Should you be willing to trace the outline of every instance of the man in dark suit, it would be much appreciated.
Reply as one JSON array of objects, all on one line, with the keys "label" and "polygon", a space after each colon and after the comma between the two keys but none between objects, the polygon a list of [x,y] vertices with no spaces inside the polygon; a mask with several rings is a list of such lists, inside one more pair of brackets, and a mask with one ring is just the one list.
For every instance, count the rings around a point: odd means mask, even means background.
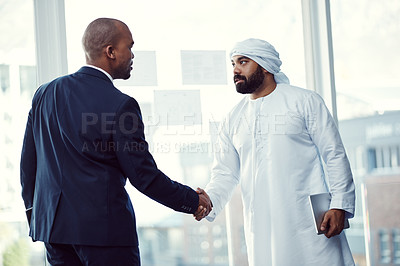
[{"label": "man in dark suit", "polygon": [[207,213],[211,210],[210,200],[207,196],[198,194],[190,188],[170,179],[158,169],[145,140],[140,108],[136,100],[124,94],[114,87],[112,79],[129,79],[134,56],[131,50],[134,43],[129,29],[122,21],[106,18],[99,18],[90,23],[85,32],[82,40],[87,64],[74,74],[61,77],[39,87],[33,98],[32,107],[29,113],[21,157],[21,174],[22,194],[30,225],[30,235],[34,241],[44,241],[46,248],[48,261],[53,265],[140,265],[140,260],[134,211],[125,187],[127,177],[131,184],[141,192],[160,203],[177,211],[194,214]]}]

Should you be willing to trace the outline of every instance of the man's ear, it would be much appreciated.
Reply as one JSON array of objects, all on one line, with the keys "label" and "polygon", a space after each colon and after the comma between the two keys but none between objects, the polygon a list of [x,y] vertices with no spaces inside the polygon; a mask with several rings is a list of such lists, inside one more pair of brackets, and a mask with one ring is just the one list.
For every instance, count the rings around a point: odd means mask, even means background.
[{"label": "man's ear", "polygon": [[115,51],[112,45],[107,45],[105,49],[106,49],[106,53],[107,57],[112,58],[110,59],[115,59]]},{"label": "man's ear", "polygon": [[263,73],[267,76],[271,76],[273,79],[274,75],[273,74],[263,68],[261,69],[263,69]]}]

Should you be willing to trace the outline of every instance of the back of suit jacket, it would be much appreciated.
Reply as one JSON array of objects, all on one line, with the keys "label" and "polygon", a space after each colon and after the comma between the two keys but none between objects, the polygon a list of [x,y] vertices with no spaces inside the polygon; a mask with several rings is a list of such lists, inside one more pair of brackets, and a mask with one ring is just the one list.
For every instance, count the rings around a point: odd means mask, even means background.
[{"label": "back of suit jacket", "polygon": [[102,72],[90,67],[83,67],[76,73],[62,77],[40,87],[33,98],[26,129],[21,159],[21,173],[22,195],[27,209],[32,208],[32,215],[30,223],[30,234],[33,240],[56,243],[109,246],[125,246],[138,245],[134,211],[128,195],[124,187],[127,179],[140,191],[155,200],[175,210],[187,213],[194,213],[198,205],[198,196],[192,189],[171,180],[158,169],[149,151],[145,140],[140,108],[135,100],[116,89],[109,78]]}]

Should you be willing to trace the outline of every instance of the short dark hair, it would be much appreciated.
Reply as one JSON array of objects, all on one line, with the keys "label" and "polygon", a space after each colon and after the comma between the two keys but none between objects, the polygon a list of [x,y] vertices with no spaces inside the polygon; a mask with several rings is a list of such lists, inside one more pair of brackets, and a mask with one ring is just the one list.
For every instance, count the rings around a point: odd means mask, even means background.
[{"label": "short dark hair", "polygon": [[109,45],[115,45],[119,38],[120,31],[118,27],[119,23],[125,24],[117,19],[107,18],[98,18],[90,23],[87,27],[83,35],[82,39],[82,43],[85,54],[87,60],[92,61],[97,60],[101,55],[103,48]]}]

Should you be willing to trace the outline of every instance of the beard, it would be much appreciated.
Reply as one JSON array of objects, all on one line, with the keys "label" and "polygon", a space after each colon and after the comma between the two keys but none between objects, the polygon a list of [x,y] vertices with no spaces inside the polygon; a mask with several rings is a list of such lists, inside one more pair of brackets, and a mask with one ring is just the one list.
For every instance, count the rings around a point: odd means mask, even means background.
[{"label": "beard", "polygon": [[238,74],[234,76],[234,79],[244,80],[244,82],[243,83],[239,83],[235,85],[238,93],[246,94],[250,94],[256,91],[257,91],[263,82],[265,77],[264,74],[262,67],[258,66],[256,70],[248,79],[244,76]]},{"label": "beard", "polygon": [[124,69],[121,69],[121,79],[122,79],[126,80],[130,78],[132,69],[131,70],[131,66],[130,64],[128,68],[125,67]]},{"label": "beard", "polygon": [[121,79],[125,80],[130,78],[132,69],[132,63],[130,62],[124,62],[117,66],[114,71],[114,75],[113,78],[116,79]]}]

